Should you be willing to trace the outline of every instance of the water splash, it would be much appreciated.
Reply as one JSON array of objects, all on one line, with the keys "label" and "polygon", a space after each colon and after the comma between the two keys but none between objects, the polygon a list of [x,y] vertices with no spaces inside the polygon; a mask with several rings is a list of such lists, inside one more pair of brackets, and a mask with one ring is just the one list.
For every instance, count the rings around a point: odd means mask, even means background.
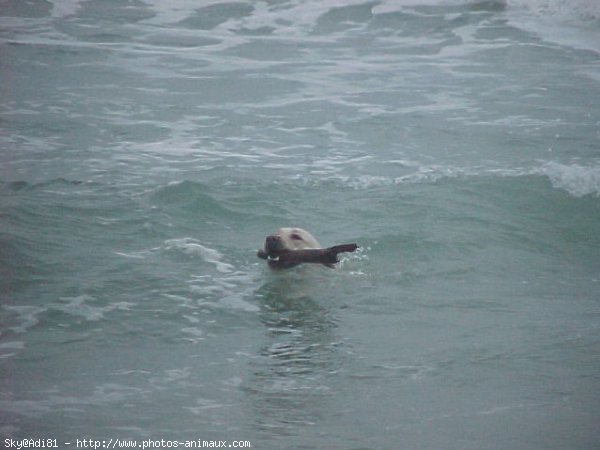
[{"label": "water splash", "polygon": [[536,172],[548,177],[553,187],[566,190],[570,194],[576,197],[582,197],[588,195],[600,196],[600,166],[583,166],[575,164],[567,165],[554,162],[547,162],[540,167]]}]

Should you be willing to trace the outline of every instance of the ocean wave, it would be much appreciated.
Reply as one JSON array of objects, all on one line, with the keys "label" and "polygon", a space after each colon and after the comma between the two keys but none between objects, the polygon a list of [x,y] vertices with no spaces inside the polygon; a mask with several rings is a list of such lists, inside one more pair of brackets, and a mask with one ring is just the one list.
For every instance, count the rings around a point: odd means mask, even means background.
[{"label": "ocean wave", "polygon": [[233,266],[229,266],[230,271],[221,273],[217,275],[207,275],[205,274],[192,276],[188,282],[190,294],[196,299],[198,305],[203,308],[248,312],[254,313],[260,311],[259,307],[250,301],[253,296],[253,283],[251,275],[242,271],[234,271]]},{"label": "ocean wave", "polygon": [[343,186],[358,190],[377,188],[389,186],[409,184],[432,184],[446,180],[455,179],[467,179],[487,177],[499,178],[542,177],[548,178],[553,188],[564,190],[574,197],[581,197],[589,195],[600,196],[600,166],[583,166],[576,164],[564,164],[550,161],[534,167],[496,168],[476,166],[470,167],[462,167],[447,165],[419,165],[413,164],[412,172],[397,177],[366,174],[354,176],[340,175],[335,175],[325,180],[321,178],[320,183],[338,183]]},{"label": "ocean wave", "polygon": [[547,41],[582,49],[600,52],[600,33],[597,26],[600,16],[600,3],[596,0],[508,0],[509,9],[507,15],[510,24],[520,28],[532,31]]},{"label": "ocean wave", "polygon": [[25,341],[8,341],[6,342],[0,343],[0,359],[10,358],[16,355],[25,348]]},{"label": "ocean wave", "polygon": [[127,258],[138,259],[143,259],[161,254],[167,254],[184,255],[188,257],[198,257],[208,264],[213,265],[218,272],[223,273],[229,273],[233,272],[233,266],[223,261],[223,255],[217,250],[204,245],[194,238],[187,237],[175,238],[166,240],[160,246],[145,250],[125,252],[114,252],[114,254]]},{"label": "ocean wave", "polygon": [[50,307],[51,309],[63,312],[70,315],[84,318],[87,321],[98,321],[104,318],[106,313],[116,310],[129,310],[132,305],[126,302],[112,303],[104,306],[100,305],[94,305],[96,299],[89,295],[86,294],[72,297],[60,297],[59,302],[53,303]]},{"label": "ocean wave", "polygon": [[190,238],[179,238],[175,239],[171,239],[164,242],[162,249],[166,251],[173,251],[180,252],[186,255],[198,256],[208,263],[213,264],[218,272],[225,273],[229,273],[233,271],[233,266],[222,261],[223,256],[219,251],[200,244],[196,239]]},{"label": "ocean wave", "polygon": [[16,192],[24,190],[45,190],[55,188],[69,188],[82,185],[90,185],[94,183],[77,180],[72,180],[60,177],[57,178],[39,182],[30,182],[22,180],[6,181],[7,182],[0,181],[0,189],[12,192]]},{"label": "ocean wave", "polygon": [[[161,189],[157,196],[167,205],[179,204],[193,210],[195,204],[202,204],[203,215],[213,213],[222,217],[232,215],[236,217],[243,214],[253,214],[243,202],[252,198],[256,201],[262,196],[268,200],[276,191],[280,196],[293,198],[299,189],[314,187],[319,188],[325,186],[346,188],[361,190],[401,185],[424,184],[432,184],[451,179],[469,179],[486,177],[499,178],[543,177],[549,180],[553,188],[563,190],[575,197],[582,197],[587,195],[600,196],[600,165],[581,165],[574,163],[564,163],[553,161],[542,161],[537,165],[525,165],[521,167],[495,167],[491,165],[458,166],[447,164],[425,164],[408,160],[391,160],[386,163],[386,175],[367,173],[349,175],[339,171],[289,175],[284,178],[276,177],[261,181],[244,180],[230,181],[230,187],[236,191],[225,200],[218,199],[216,195],[210,194],[202,185],[187,181],[177,183]],[[251,188],[254,194],[247,194]],[[237,204],[240,210],[235,209]]]},{"label": "ocean wave", "polygon": [[18,333],[22,333],[35,326],[39,323],[40,319],[39,316],[45,312],[46,308],[28,305],[6,305],[2,308],[17,316],[12,320],[13,326],[7,329],[13,332]]},{"label": "ocean wave", "polygon": [[151,198],[154,204],[165,210],[169,211],[178,210],[183,213],[195,216],[210,217],[238,217],[240,213],[228,205],[226,199],[221,198],[223,193],[215,192],[209,185],[193,181],[186,180],[182,181],[172,182],[165,186],[160,187],[154,191]]},{"label": "ocean wave", "polygon": [[508,3],[511,7],[522,8],[538,16],[551,16],[560,18],[567,20],[575,18],[585,20],[596,20],[600,19],[600,3],[596,0],[509,0]]},{"label": "ocean wave", "polygon": [[553,187],[564,190],[576,197],[582,197],[588,195],[600,196],[600,166],[581,166],[577,164],[566,165],[554,162],[547,162],[539,168],[534,170],[534,173],[548,177]]},{"label": "ocean wave", "polygon": [[13,316],[12,321],[13,325],[6,328],[10,332],[18,334],[25,333],[37,326],[44,320],[51,311],[58,311],[75,317],[79,317],[90,322],[95,322],[104,319],[106,314],[116,310],[121,311],[125,311],[130,310],[133,304],[126,302],[114,302],[107,304],[103,304],[91,295],[84,294],[79,296],[69,297],[60,297],[58,301],[49,303],[43,306],[25,305],[5,305],[3,309]]}]

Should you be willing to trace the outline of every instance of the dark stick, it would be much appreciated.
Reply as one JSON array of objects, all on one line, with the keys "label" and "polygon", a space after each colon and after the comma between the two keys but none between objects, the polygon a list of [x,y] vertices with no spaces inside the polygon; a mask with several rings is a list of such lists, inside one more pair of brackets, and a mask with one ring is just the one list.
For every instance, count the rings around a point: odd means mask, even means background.
[{"label": "dark stick", "polygon": [[264,259],[277,259],[282,265],[306,263],[333,264],[338,263],[338,254],[345,252],[353,252],[359,247],[356,243],[350,244],[343,244],[321,249],[288,250],[284,250],[268,254],[262,250],[258,250],[257,257]]}]

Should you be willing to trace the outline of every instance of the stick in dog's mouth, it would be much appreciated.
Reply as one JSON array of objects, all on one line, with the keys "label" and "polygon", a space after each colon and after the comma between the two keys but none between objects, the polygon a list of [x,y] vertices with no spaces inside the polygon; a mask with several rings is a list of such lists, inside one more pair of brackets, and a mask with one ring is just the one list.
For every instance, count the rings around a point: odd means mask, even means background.
[{"label": "stick in dog's mouth", "polygon": [[341,244],[326,248],[293,250],[285,249],[273,250],[268,253],[263,250],[258,250],[257,255],[259,258],[272,261],[278,261],[283,264],[297,264],[304,263],[329,264],[334,264],[339,262],[338,256],[340,253],[353,252],[358,248],[358,244],[353,243],[349,244]]}]

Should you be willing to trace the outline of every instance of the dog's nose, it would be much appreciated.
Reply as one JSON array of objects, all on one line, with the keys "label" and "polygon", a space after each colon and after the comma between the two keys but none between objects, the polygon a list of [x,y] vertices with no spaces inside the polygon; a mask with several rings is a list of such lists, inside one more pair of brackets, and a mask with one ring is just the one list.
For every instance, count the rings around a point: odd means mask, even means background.
[{"label": "dog's nose", "polygon": [[277,249],[279,245],[280,236],[276,235],[270,235],[266,237],[265,242],[265,249],[267,252],[272,251]]}]

